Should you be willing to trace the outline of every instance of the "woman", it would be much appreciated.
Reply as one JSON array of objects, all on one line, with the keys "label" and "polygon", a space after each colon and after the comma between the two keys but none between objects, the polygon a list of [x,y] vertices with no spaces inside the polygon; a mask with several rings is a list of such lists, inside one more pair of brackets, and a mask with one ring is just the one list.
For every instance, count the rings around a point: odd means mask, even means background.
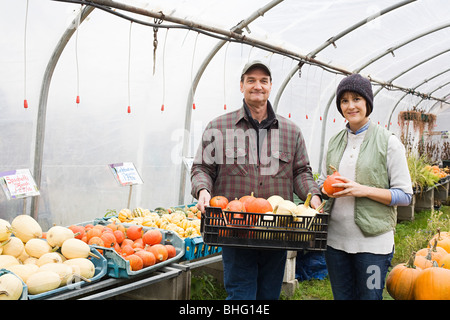
[{"label": "woman", "polygon": [[392,258],[394,247],[394,230],[396,223],[396,206],[409,204],[412,196],[412,187],[405,154],[405,149],[398,138],[387,130],[370,121],[369,116],[373,109],[373,95],[370,81],[356,73],[343,79],[338,86],[336,94],[337,109],[348,122],[345,128],[330,139],[324,158],[319,184],[323,185],[326,176],[332,174],[331,165],[338,169],[341,177],[336,178],[341,181],[332,186],[345,188],[341,191],[329,196],[322,187],[323,194],[329,197],[324,211],[330,213],[328,232],[327,250],[325,254],[334,299],[339,300],[348,299],[381,300],[386,276]]}]

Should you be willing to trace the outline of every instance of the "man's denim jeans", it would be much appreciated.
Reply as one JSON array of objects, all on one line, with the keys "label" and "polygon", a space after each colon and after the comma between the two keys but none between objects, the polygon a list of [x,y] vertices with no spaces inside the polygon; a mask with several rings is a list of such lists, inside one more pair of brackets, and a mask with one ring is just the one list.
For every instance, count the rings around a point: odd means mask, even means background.
[{"label": "man's denim jeans", "polygon": [[229,247],[223,246],[222,249],[222,257],[224,269],[224,280],[225,288],[228,294],[227,300],[275,300],[279,299],[284,274],[287,252],[286,250],[265,250]]}]

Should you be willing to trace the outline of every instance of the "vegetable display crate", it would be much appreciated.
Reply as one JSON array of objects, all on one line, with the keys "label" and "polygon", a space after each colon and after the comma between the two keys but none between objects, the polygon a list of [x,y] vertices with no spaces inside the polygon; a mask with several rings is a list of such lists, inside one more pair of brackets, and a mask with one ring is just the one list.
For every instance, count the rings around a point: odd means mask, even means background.
[{"label": "vegetable display crate", "polygon": [[[107,261],[107,275],[114,278],[129,278],[133,276],[155,271],[169,264],[179,261],[185,254],[185,247],[184,242],[175,232],[157,228],[143,226],[142,229],[144,232],[151,229],[156,229],[162,232],[162,239],[160,243],[165,245],[170,244],[174,246],[176,250],[176,255],[173,257],[145,268],[133,271],[130,267],[130,262],[117,253],[113,248],[108,248],[94,245],[92,246],[99,250],[103,250],[103,255]],[[82,223],[78,225],[94,224],[92,225],[101,224],[105,225],[109,223],[107,220],[101,219],[95,219],[97,220]],[[134,224],[122,223],[125,227],[129,227]]]},{"label": "vegetable display crate", "polygon": [[1,276],[5,274],[9,273],[17,277],[22,283],[22,293],[19,299],[20,300],[27,300],[28,298],[28,293],[26,284],[22,281],[22,279],[11,271],[10,271],[6,269],[0,269],[0,276]]},{"label": "vegetable display crate", "polygon": [[107,271],[107,262],[106,258],[102,256],[99,252],[94,246],[90,246],[91,252],[99,258],[94,257],[89,255],[88,259],[92,261],[95,267],[95,272],[93,277],[89,279],[89,282],[83,280],[78,282],[67,284],[58,288],[49,291],[34,295],[28,294],[28,299],[31,300],[45,299],[53,295],[62,293],[71,290],[75,290],[88,285],[99,280],[106,275]]},{"label": "vegetable display crate", "polygon": [[299,250],[322,251],[326,249],[328,225],[329,215],[320,213],[313,217],[299,217],[294,220],[294,217],[286,215],[252,213],[224,211],[220,208],[216,207],[206,207],[205,214],[202,214],[201,227],[201,232],[205,243],[211,246],[224,246],[269,249],[280,249]]},{"label": "vegetable display crate", "polygon": [[200,258],[217,253],[222,251],[221,247],[217,246],[211,246],[205,243],[201,235],[193,238],[184,238],[185,244],[185,254],[182,258],[181,261],[188,260],[192,260]]}]

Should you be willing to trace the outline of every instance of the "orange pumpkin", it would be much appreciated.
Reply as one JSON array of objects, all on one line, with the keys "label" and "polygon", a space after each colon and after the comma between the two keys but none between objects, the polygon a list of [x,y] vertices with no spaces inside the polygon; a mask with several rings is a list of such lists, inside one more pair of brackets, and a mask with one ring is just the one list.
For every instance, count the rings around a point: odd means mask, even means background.
[{"label": "orange pumpkin", "polygon": [[148,229],[144,234],[142,238],[144,244],[148,245],[152,245],[160,243],[162,240],[162,232],[156,229]]},{"label": "orange pumpkin", "polygon": [[441,260],[443,256],[447,254],[447,252],[444,248],[440,247],[437,247],[437,239],[435,239],[434,245],[430,248],[424,248],[417,251],[417,255],[422,256],[426,256],[429,252],[431,255],[431,259],[432,261],[436,261],[439,266],[441,265],[440,260]]},{"label": "orange pumpkin", "polygon": [[[246,212],[244,203],[239,200],[236,197],[235,200],[233,200],[229,202],[224,210],[224,211],[239,212]],[[234,214],[234,217],[237,218],[243,218],[243,214]]]},{"label": "orange pumpkin", "polygon": [[228,203],[229,202],[227,198],[222,196],[214,196],[210,201],[210,206],[215,207],[220,207],[221,209],[225,209]]},{"label": "orange pumpkin", "polygon": [[114,247],[116,239],[113,233],[111,232],[103,232],[101,236],[99,237],[103,240],[104,244],[105,247],[110,248]]},{"label": "orange pumpkin", "polygon": [[149,251],[154,254],[156,259],[156,263],[158,263],[167,260],[168,256],[168,252],[166,247],[164,245],[160,244],[156,244],[146,248],[147,251]]},{"label": "orange pumpkin", "polygon": [[445,255],[441,258],[440,263],[440,265],[439,266],[443,268],[449,269],[450,271],[450,253],[449,253]]},{"label": "orange pumpkin", "polygon": [[142,269],[143,267],[143,262],[142,258],[135,254],[130,254],[132,255],[128,255],[124,258],[130,262],[130,267],[132,271],[136,271]]},{"label": "orange pumpkin", "polygon": [[431,253],[432,252],[428,251],[428,254],[425,256],[416,255],[414,262],[414,265],[419,268],[424,269],[430,268],[433,264],[433,262],[431,259]]},{"label": "orange pumpkin", "polygon": [[173,245],[167,244],[169,245],[165,245],[166,248],[168,252],[168,259],[172,258],[176,256],[176,249]]},{"label": "orange pumpkin", "polygon": [[126,237],[134,241],[135,240],[142,237],[142,231],[143,227],[141,226],[133,225],[129,227],[128,227],[126,231]]},{"label": "orange pumpkin", "polygon": [[450,270],[443,268],[438,267],[435,261],[433,266],[422,271],[420,275],[417,278],[414,287],[414,296],[415,300],[450,300]]},{"label": "orange pumpkin", "polygon": [[113,233],[114,237],[115,235],[116,243],[118,243],[120,245],[125,239],[125,233],[123,231],[119,230],[115,230]]},{"label": "orange pumpkin", "polygon": [[436,233],[429,242],[428,246],[431,247],[433,247],[435,240],[437,240],[437,246],[440,247],[444,248],[447,252],[448,253],[450,253],[450,234],[447,232],[441,232],[440,228],[438,228]]},{"label": "orange pumpkin", "polygon": [[343,182],[335,178],[338,176],[340,176],[339,172],[337,170],[334,166],[330,165],[331,170],[333,171],[332,175],[328,175],[326,179],[323,184],[323,188],[328,195],[332,195],[337,192],[344,190],[344,188],[340,187],[333,187],[332,185],[336,183],[341,183]]},{"label": "orange pumpkin", "polygon": [[254,192],[250,192],[252,193],[249,195],[242,196],[239,200],[240,201],[243,203],[244,203],[244,210],[248,212],[251,212],[247,210],[247,203],[249,203],[249,202],[254,200],[255,199]]},{"label": "orange pumpkin", "polygon": [[415,253],[413,252],[410,257],[409,262],[396,265],[390,272],[386,280],[386,288],[389,294],[396,300],[413,300],[414,291],[413,290],[415,282],[422,270],[414,265]]},{"label": "orange pumpkin", "polygon": [[142,259],[144,268],[150,266],[154,265],[156,263],[156,259],[153,253],[150,252],[145,250],[139,250],[137,251],[136,251],[135,255],[139,256]]},{"label": "orange pumpkin", "polygon": [[251,201],[247,202],[246,208],[247,212],[257,213],[261,213],[272,212],[273,210],[272,206],[268,200],[263,198],[256,198]]}]

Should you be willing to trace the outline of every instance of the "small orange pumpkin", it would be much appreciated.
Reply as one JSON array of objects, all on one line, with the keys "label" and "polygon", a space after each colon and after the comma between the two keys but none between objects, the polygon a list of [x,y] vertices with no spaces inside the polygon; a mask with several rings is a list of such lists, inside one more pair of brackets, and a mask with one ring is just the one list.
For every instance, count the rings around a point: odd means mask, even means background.
[{"label": "small orange pumpkin", "polygon": [[336,183],[341,183],[343,182],[335,178],[338,176],[340,176],[339,172],[337,170],[334,166],[330,165],[329,168],[333,171],[332,175],[328,175],[326,179],[323,184],[323,188],[328,195],[332,195],[337,192],[345,190],[341,187],[333,187],[332,185]]},{"label": "small orange pumpkin", "polygon": [[215,207],[220,207],[221,209],[225,209],[229,201],[226,197],[222,196],[214,196],[210,201],[210,206]]}]

